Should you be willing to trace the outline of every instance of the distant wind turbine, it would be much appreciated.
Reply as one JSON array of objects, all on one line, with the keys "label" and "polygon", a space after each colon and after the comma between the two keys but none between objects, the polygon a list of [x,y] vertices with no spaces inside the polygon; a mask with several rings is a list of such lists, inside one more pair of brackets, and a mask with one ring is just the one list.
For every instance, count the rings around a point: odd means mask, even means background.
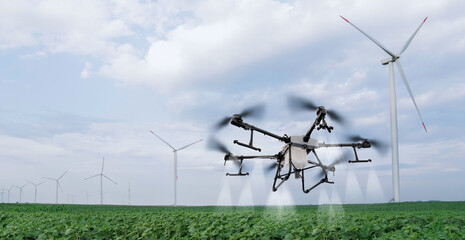
[{"label": "distant wind turbine", "polygon": [[88,197],[92,195],[88,194],[88,192],[86,192],[86,204],[88,204],[89,203],[88,198]]},{"label": "distant wind turbine", "polygon": [[27,183],[21,186],[13,185],[13,187],[15,187],[19,189],[19,191],[20,189],[19,194],[20,192],[19,197],[20,195],[19,199],[19,203],[22,203],[22,197],[23,189],[27,184]]},{"label": "distant wind turbine", "polygon": [[389,65],[389,75],[390,83],[389,87],[390,93],[390,109],[391,131],[391,141],[392,163],[393,191],[393,202],[399,202],[400,196],[399,164],[398,142],[397,119],[397,112],[396,97],[394,75],[394,63],[396,63],[404,84],[406,87],[414,105],[424,128],[426,133],[427,130],[409,85],[399,59],[401,55],[407,48],[421,27],[427,19],[427,16],[413,33],[403,46],[397,55],[387,49],[379,42],[342,16],[339,16],[359,31],[373,42],[390,56],[390,57],[381,61],[382,65]]},{"label": "distant wind turbine", "polygon": [[104,177],[112,182],[116,185],[117,183],[108,177],[104,174],[103,175],[104,163],[104,159],[103,157],[101,172],[100,174],[97,174],[90,177],[83,179],[86,180],[95,177],[100,176],[100,193],[101,191],[100,196],[101,194],[100,201],[101,206],[103,203],[103,177]]},{"label": "distant wind turbine", "polygon": [[150,130],[150,132],[158,138],[172,149],[174,153],[174,206],[178,205],[177,204],[177,178],[178,180],[177,173],[177,152],[190,146],[203,140],[203,139],[196,141],[178,149],[176,149],[167,142]]},{"label": "distant wind turbine", "polygon": [[8,203],[10,203],[10,194],[11,190],[15,187],[13,186],[11,186],[8,190]]},{"label": "distant wind turbine", "polygon": [[62,193],[63,191],[59,182],[59,181],[68,171],[68,170],[66,171],[57,179],[47,177],[43,177],[43,178],[51,180],[56,181],[56,204],[58,204],[58,189],[59,187]]},{"label": "distant wind turbine", "polygon": [[131,193],[130,184],[128,181],[128,205],[131,205]]},{"label": "distant wind turbine", "polygon": [[28,180],[25,180],[28,182],[33,185],[34,185],[35,191],[35,199],[34,203],[37,203],[37,187],[42,184],[45,182],[43,182],[36,184]]},{"label": "distant wind turbine", "polygon": [[3,186],[1,193],[0,193],[2,197],[2,203],[4,203],[4,195],[6,194],[5,189]]}]

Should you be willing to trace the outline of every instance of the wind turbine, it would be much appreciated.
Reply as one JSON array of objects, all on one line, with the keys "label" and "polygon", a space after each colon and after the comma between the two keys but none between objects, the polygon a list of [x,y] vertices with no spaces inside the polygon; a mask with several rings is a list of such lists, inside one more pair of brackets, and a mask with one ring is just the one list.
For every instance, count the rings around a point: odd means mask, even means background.
[{"label": "wind turbine", "polygon": [[21,186],[22,187],[15,185],[12,186],[15,187],[19,189],[20,190],[19,194],[20,192],[20,198],[19,203],[23,202],[22,201],[22,197],[23,189],[27,184],[27,183]]},{"label": "wind turbine", "polygon": [[150,132],[162,141],[172,149],[174,153],[174,206],[178,205],[177,204],[177,178],[178,180],[177,171],[177,152],[190,146],[203,140],[203,139],[196,141],[178,149],[176,149],[167,142],[150,130]]},{"label": "wind turbine", "polygon": [[10,203],[10,193],[14,186],[11,186],[8,190],[8,203]]},{"label": "wind turbine", "polygon": [[4,196],[6,193],[5,194],[5,189],[6,188],[2,187],[2,190],[0,194],[1,194],[2,198],[2,203],[4,203]]},{"label": "wind turbine", "polygon": [[399,165],[398,141],[397,118],[396,93],[395,89],[394,72],[394,67],[393,63],[396,63],[404,84],[406,87],[411,98],[425,130],[426,133],[427,130],[413,95],[408,83],[404,72],[399,59],[401,54],[405,51],[419,30],[427,19],[427,16],[417,29],[413,33],[400,50],[399,54],[395,54],[387,49],[379,42],[343,17],[339,16],[363,34],[388,54],[390,57],[381,61],[382,65],[389,65],[389,76],[390,82],[389,86],[390,94],[390,113],[391,135],[392,166],[393,188],[393,202],[399,202],[400,194]]},{"label": "wind turbine", "polygon": [[88,198],[88,197],[92,195],[88,194],[88,192],[86,192],[86,204],[88,204],[89,203]]},{"label": "wind turbine", "polygon": [[56,204],[58,204],[58,189],[59,187],[62,193],[63,191],[59,182],[59,181],[68,171],[68,170],[66,171],[57,179],[47,177],[43,177],[43,178],[51,180],[56,181]]},{"label": "wind turbine", "polygon": [[117,184],[117,183],[105,175],[103,174],[104,164],[104,159],[103,157],[101,172],[100,174],[97,174],[90,177],[83,179],[85,180],[95,177],[100,176],[100,184],[101,192],[100,196],[101,194],[101,199],[100,203],[102,206],[103,202],[103,177],[107,178],[109,180],[115,184]]},{"label": "wind turbine", "polygon": [[131,191],[130,184],[128,181],[128,205],[131,205]]},{"label": "wind turbine", "polygon": [[35,199],[34,203],[37,203],[36,199],[37,197],[37,186],[38,186],[44,183],[45,182],[43,182],[36,184],[28,180],[25,180],[28,182],[33,185],[34,185],[35,189]]}]

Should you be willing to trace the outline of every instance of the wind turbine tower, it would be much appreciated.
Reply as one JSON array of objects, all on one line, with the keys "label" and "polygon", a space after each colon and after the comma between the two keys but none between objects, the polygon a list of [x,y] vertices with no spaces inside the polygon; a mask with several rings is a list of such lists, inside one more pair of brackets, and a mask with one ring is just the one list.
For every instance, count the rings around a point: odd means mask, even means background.
[{"label": "wind turbine tower", "polygon": [[130,184],[128,181],[128,205],[131,205],[131,191]]},{"label": "wind turbine tower", "polygon": [[56,204],[58,204],[58,189],[59,187],[62,193],[63,191],[59,182],[59,181],[68,171],[68,170],[66,171],[57,179],[47,177],[43,177],[43,178],[51,180],[56,181]]},{"label": "wind turbine tower", "polygon": [[8,190],[8,203],[10,203],[10,193],[14,186],[11,186]]},{"label": "wind turbine tower", "polygon": [[1,193],[0,193],[2,197],[2,203],[4,203],[4,195],[6,194],[5,189],[3,186]]},{"label": "wind turbine tower", "polygon": [[342,16],[339,16],[359,31],[387,53],[390,57],[381,61],[382,65],[389,65],[389,75],[390,105],[390,113],[391,135],[392,170],[393,184],[393,202],[399,202],[400,196],[399,164],[398,141],[397,118],[396,92],[395,88],[394,73],[394,62],[397,66],[404,84],[406,87],[414,105],[424,128],[425,132],[427,132],[427,130],[409,85],[399,59],[401,55],[407,48],[419,30],[427,19],[427,16],[413,33],[403,46],[399,52],[399,54],[395,54],[386,48],[379,42]]},{"label": "wind turbine tower", "polygon": [[176,149],[171,145],[153,132],[153,131],[150,130],[150,132],[158,138],[172,149],[174,154],[174,204],[172,205],[176,206],[177,204],[177,178],[178,180],[177,171],[177,152],[186,148],[203,140],[203,139],[198,140],[183,147]]},{"label": "wind turbine tower", "polygon": [[102,206],[103,202],[103,177],[104,177],[115,184],[116,186],[117,184],[117,183],[108,177],[104,174],[103,175],[104,165],[104,159],[103,157],[101,172],[100,174],[97,174],[90,177],[83,179],[86,180],[99,176],[100,176],[100,191],[101,189],[100,198],[100,203]]},{"label": "wind turbine tower", "polygon": [[15,187],[19,189],[19,191],[20,189],[19,194],[20,192],[19,197],[20,195],[19,199],[19,203],[22,203],[22,197],[23,189],[27,184],[27,183],[21,186],[22,187],[15,185],[12,186]]},{"label": "wind turbine tower", "polygon": [[28,182],[33,185],[34,185],[35,189],[35,199],[34,203],[37,203],[37,187],[42,184],[45,182],[43,182],[36,184],[28,180],[25,180]]}]

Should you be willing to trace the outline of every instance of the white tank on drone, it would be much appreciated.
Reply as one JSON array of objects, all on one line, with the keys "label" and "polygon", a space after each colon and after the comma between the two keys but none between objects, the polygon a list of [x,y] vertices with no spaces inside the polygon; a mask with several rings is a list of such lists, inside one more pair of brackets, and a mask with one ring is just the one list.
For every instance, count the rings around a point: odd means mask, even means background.
[{"label": "white tank on drone", "polygon": [[308,164],[307,153],[307,149],[314,149],[318,147],[318,141],[315,139],[309,139],[308,143],[303,141],[303,136],[291,136],[291,142],[298,144],[306,145],[309,147],[305,148],[304,148],[300,146],[290,146],[290,148],[288,144],[285,144],[282,149],[282,151],[286,151],[284,153],[284,166],[289,166],[289,149],[290,149],[291,157],[293,165],[298,169],[303,169]]}]

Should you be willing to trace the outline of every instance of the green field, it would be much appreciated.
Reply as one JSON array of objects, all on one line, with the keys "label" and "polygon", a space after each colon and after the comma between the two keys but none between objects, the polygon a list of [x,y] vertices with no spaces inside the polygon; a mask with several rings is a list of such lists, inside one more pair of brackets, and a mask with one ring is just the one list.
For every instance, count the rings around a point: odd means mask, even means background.
[{"label": "green field", "polygon": [[410,203],[373,204],[367,205],[337,205],[285,207],[144,207],[122,206],[59,205],[17,204],[0,204],[0,239],[162,239],[321,239],[465,239],[465,202],[417,202]]}]

